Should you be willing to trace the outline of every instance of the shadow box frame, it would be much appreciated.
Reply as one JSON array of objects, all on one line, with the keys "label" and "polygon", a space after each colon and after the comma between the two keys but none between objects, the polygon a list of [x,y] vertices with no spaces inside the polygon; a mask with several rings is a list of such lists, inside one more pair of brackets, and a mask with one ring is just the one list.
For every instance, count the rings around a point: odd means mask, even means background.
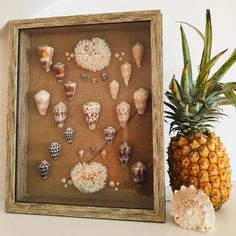
[{"label": "shadow box frame", "polygon": [[[129,220],[153,222],[165,222],[165,216],[164,158],[163,141],[163,97],[162,58],[162,18],[159,10],[147,11],[116,13],[112,13],[89,15],[58,17],[19,20],[9,21],[9,70],[8,103],[7,130],[7,152],[6,175],[6,190],[5,211],[9,213],[19,213],[77,217]],[[48,29],[56,27],[68,27],[78,25],[91,25],[112,23],[131,23],[133,22],[148,22],[150,25],[151,82],[152,110],[152,126],[153,158],[153,209],[139,209],[112,207],[83,206],[75,205],[28,202],[22,202],[17,199],[16,194],[20,194],[26,191],[27,185],[25,180],[27,173],[26,169],[28,140],[27,139],[27,124],[28,116],[27,103],[28,85],[30,80],[29,71],[30,62],[27,56],[29,50],[30,38],[24,33],[26,29],[43,28]],[[20,125],[21,127],[21,138],[18,137],[18,131]],[[24,66],[19,67],[19,63]],[[19,78],[24,81],[19,82]],[[19,88],[21,92],[18,92]]]}]

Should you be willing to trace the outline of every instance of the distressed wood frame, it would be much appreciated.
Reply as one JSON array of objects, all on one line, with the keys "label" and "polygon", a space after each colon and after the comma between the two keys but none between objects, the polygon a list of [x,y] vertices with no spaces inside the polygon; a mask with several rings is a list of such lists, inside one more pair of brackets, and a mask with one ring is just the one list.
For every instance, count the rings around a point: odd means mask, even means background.
[{"label": "distressed wood frame", "polygon": [[[6,185],[6,192],[5,211],[11,213],[17,213],[40,214],[62,216],[83,217],[117,219],[141,221],[164,222],[165,218],[165,200],[164,177],[163,123],[163,100],[162,96],[163,92],[162,71],[162,42],[161,15],[160,11],[143,11],[139,12],[115,13],[104,14],[59,17],[36,19],[18,20],[9,22],[9,82],[8,93],[7,142]],[[154,175],[153,179],[154,193],[154,210],[117,208],[97,207],[70,205],[45,204],[39,203],[25,203],[17,201],[16,196],[16,192],[20,190],[24,192],[25,185],[24,178],[24,171],[21,171],[20,177],[16,178],[16,173],[26,165],[26,150],[25,139],[27,136],[27,128],[22,121],[28,117],[28,112],[25,106],[21,104],[27,103],[26,96],[28,89],[29,76],[27,72],[27,56],[29,44],[29,38],[25,34],[21,32],[21,40],[19,41],[20,31],[25,29],[50,27],[67,26],[94,24],[130,22],[138,22],[141,21],[146,21],[150,22],[151,37],[152,85],[152,98],[153,140],[153,167]],[[25,84],[21,88],[21,97],[18,93],[19,87],[18,79],[20,74],[25,80]],[[20,129],[24,129],[25,137],[17,138],[17,127],[23,124]],[[21,63],[25,66],[19,71],[18,67],[19,53],[21,53]],[[19,119],[16,119],[20,111]],[[19,181],[17,185],[15,181]]]}]

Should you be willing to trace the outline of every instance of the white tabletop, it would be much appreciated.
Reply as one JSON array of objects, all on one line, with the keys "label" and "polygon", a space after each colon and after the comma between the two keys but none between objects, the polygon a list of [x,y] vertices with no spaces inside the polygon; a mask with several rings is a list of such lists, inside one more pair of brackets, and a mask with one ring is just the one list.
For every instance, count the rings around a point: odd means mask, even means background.
[{"label": "white tabletop", "polygon": [[[166,223],[145,223],[108,220],[86,219],[78,218],[58,217],[16,214],[8,214],[4,212],[4,202],[0,202],[0,236],[76,236],[150,236],[174,236],[201,235],[201,233],[182,229],[177,225],[175,223],[170,215],[168,210],[169,202],[167,202],[167,214]],[[234,184],[232,195],[230,200],[224,204],[222,208],[216,212],[216,217],[215,228],[204,234],[204,235],[225,236],[236,236],[236,185]],[[171,189],[167,188],[167,201],[169,198]]]}]

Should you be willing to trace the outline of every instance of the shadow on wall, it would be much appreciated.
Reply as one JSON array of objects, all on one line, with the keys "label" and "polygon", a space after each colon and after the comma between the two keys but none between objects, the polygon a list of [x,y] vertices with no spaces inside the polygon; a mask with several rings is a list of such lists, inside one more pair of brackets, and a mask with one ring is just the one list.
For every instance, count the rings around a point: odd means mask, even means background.
[{"label": "shadow on wall", "polygon": [[0,200],[4,200],[5,184],[5,178],[6,148],[6,131],[7,125],[6,121],[7,109],[7,98],[8,76],[8,64],[9,66],[8,60],[9,56],[8,55],[9,50],[8,31],[8,24],[5,24],[0,30]]}]

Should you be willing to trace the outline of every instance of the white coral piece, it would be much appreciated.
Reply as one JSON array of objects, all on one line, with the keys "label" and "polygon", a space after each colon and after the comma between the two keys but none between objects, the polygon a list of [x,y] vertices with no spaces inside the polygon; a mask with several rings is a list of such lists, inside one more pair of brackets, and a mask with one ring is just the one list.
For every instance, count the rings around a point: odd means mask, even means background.
[{"label": "white coral piece", "polygon": [[72,181],[74,186],[80,191],[84,193],[93,193],[103,189],[106,183],[107,174],[107,170],[105,166],[103,164],[95,162],[85,163],[86,162],[82,163],[78,163],[71,171],[71,179]]},{"label": "white coral piece", "polygon": [[180,190],[175,191],[171,201],[171,205],[170,214],[174,216],[175,222],[184,228],[199,231],[205,232],[212,228],[213,228],[215,220],[215,212],[212,204],[209,198],[202,190],[198,190],[192,185],[189,187],[182,186]]},{"label": "white coral piece", "polygon": [[92,38],[91,40],[86,39],[80,40],[75,49],[75,59],[78,64],[79,65],[84,69],[95,72],[100,71],[109,65],[111,58],[111,52],[110,48],[108,44],[104,39],[97,37],[96,38]]}]

